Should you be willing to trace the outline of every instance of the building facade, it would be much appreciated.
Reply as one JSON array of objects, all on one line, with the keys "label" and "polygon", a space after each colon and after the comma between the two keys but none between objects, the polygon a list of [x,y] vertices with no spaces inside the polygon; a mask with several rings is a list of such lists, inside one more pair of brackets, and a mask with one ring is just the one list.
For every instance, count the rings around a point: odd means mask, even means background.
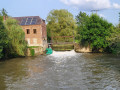
[{"label": "building facade", "polygon": [[45,20],[42,19],[38,16],[28,16],[26,17],[14,17],[14,20],[15,18],[18,22],[20,26],[21,24],[21,26],[25,33],[25,39],[27,42],[29,47],[30,46],[40,46],[44,48],[44,50],[47,46],[47,34]]}]

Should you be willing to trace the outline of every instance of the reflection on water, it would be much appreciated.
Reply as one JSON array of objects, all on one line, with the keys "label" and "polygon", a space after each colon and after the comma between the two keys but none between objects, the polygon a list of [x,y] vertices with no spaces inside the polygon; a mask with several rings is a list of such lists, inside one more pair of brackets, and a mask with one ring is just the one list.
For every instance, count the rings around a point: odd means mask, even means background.
[{"label": "reflection on water", "polygon": [[0,90],[120,90],[120,56],[115,56],[106,54],[102,54],[82,53],[76,53],[73,51],[60,52],[56,52],[54,51],[52,55],[45,56],[47,55],[35,57],[18,58],[10,60],[4,62],[0,62]]}]

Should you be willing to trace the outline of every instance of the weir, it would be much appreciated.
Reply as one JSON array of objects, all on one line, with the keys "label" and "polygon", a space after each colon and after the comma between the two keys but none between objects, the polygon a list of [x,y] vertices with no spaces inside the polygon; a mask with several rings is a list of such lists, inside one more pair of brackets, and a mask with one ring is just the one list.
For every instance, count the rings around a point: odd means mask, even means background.
[{"label": "weir", "polygon": [[49,45],[50,44],[53,50],[58,51],[69,51],[74,49],[74,36],[56,36],[51,38],[51,42],[47,44]]},{"label": "weir", "polygon": [[74,49],[74,44],[54,44],[50,46],[52,47],[52,49],[56,51],[69,51]]}]

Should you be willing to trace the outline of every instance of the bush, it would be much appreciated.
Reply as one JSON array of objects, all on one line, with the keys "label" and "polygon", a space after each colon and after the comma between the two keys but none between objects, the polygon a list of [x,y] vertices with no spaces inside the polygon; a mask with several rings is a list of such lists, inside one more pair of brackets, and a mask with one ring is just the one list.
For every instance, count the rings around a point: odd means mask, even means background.
[{"label": "bush", "polygon": [[86,15],[86,13],[79,12],[81,13],[76,17],[78,26],[77,31],[77,37],[75,37],[79,40],[80,44],[87,46],[88,46],[89,44],[92,49],[92,51],[97,52],[105,51],[106,49],[110,44],[107,39],[109,37],[110,37],[111,34],[113,30],[113,25],[107,21],[96,14],[92,14],[91,16]]}]

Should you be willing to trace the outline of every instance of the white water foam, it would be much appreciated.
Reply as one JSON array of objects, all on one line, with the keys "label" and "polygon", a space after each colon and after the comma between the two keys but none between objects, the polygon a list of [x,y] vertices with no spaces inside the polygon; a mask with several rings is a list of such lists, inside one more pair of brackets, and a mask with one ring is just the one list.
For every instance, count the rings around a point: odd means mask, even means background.
[{"label": "white water foam", "polygon": [[[53,61],[54,62],[58,64],[64,62],[65,62],[69,59],[70,61],[70,59],[74,59],[74,57],[78,54],[73,50],[71,51],[53,51],[53,54],[49,55],[49,59],[50,57]],[[54,58],[54,59],[53,60],[53,58]]]},{"label": "white water foam", "polygon": [[71,57],[76,55],[76,53],[73,49],[72,51],[54,51],[52,52],[54,53],[49,56],[58,57]]}]

